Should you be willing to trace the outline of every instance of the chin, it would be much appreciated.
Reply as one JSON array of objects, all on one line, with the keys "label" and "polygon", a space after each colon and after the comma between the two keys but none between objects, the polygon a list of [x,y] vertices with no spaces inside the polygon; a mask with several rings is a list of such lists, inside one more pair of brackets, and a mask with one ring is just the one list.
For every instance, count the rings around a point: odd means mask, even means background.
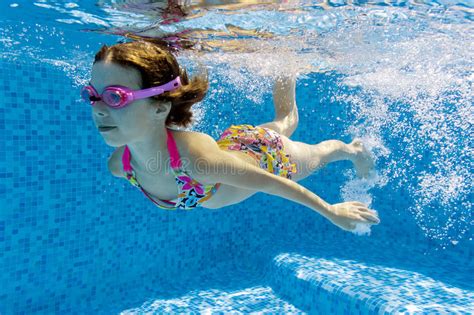
[{"label": "chin", "polygon": [[110,147],[119,148],[125,145],[126,144],[118,144],[106,142]]},{"label": "chin", "polygon": [[107,135],[102,135],[102,137],[107,145],[112,146],[110,147],[115,147],[117,148],[125,145],[127,143],[121,140],[124,140],[122,139],[113,139],[116,137],[111,137]]},{"label": "chin", "polygon": [[116,141],[112,141],[104,138],[105,143],[109,146],[117,148],[123,145],[124,144],[117,143]]}]

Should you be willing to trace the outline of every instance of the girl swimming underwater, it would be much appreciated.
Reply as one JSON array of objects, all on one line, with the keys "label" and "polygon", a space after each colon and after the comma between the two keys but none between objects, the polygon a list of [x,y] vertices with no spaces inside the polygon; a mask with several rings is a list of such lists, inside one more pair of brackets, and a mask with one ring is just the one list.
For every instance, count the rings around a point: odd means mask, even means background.
[{"label": "girl swimming underwater", "polygon": [[328,163],[339,160],[351,160],[359,176],[366,176],[373,167],[373,161],[361,141],[357,139],[348,144],[335,140],[324,141],[315,145],[289,140],[297,125],[298,116],[295,98],[295,78],[286,78],[276,81],[274,89],[275,120],[258,126],[246,124],[229,126],[221,135],[217,141],[205,133],[175,129],[171,127],[187,127],[192,121],[191,106],[204,98],[208,88],[207,78],[197,76],[189,80],[185,71],[179,65],[175,57],[167,50],[146,41],[136,41],[108,46],[104,45],[96,55],[93,65],[90,84],[82,88],[82,98],[91,103],[94,123],[107,144],[117,148],[108,160],[108,168],[114,176],[124,178],[139,189],[157,206],[164,209],[192,209],[199,206],[214,209],[237,203],[248,198],[259,191],[291,200],[316,211],[344,230],[353,231],[356,223],[379,224],[378,214],[359,201],[345,202],[331,205],[297,183]]}]

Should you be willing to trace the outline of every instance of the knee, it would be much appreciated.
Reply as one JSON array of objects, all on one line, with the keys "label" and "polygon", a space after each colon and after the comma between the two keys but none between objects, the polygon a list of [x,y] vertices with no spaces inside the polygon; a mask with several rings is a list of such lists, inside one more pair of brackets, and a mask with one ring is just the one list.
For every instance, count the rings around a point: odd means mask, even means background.
[{"label": "knee", "polygon": [[296,110],[286,117],[284,121],[284,125],[285,135],[288,137],[290,137],[297,127],[299,122],[299,118],[298,115],[297,110]]}]

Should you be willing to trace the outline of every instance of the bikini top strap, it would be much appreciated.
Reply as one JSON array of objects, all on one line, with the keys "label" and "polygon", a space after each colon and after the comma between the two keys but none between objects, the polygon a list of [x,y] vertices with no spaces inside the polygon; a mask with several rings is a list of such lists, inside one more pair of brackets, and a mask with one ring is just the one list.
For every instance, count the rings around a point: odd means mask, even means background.
[{"label": "bikini top strap", "polygon": [[173,136],[170,130],[168,128],[166,129],[167,133],[167,145],[170,157],[170,164],[173,169],[177,169],[181,167],[181,162],[179,152],[177,148],[177,146]]},{"label": "bikini top strap", "polygon": [[122,155],[122,160],[123,170],[128,173],[130,173],[132,172],[132,168],[130,163],[130,159],[131,155],[130,151],[127,145],[126,144],[124,151]]},{"label": "bikini top strap", "polygon": [[[173,169],[177,169],[181,167],[181,162],[179,152],[176,143],[172,134],[170,130],[166,128],[167,134],[167,145],[170,157],[170,164]],[[127,145],[126,145],[122,156],[122,160],[123,170],[128,173],[132,173],[132,168],[130,163],[131,155],[130,151]]]}]

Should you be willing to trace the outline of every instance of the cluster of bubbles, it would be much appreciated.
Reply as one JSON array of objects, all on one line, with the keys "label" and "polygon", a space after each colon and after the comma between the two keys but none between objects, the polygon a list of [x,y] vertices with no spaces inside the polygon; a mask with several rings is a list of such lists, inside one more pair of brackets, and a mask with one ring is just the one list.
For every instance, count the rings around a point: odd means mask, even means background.
[{"label": "cluster of bubbles", "polygon": [[348,127],[348,133],[367,138],[369,144],[374,144],[380,156],[387,158],[387,165],[380,171],[385,182],[389,179],[393,185],[407,189],[413,201],[408,209],[426,235],[443,243],[450,242],[455,244],[472,229],[471,204],[470,199],[472,183],[472,145],[473,97],[472,89],[474,56],[472,41],[473,27],[468,24],[449,22],[431,17],[420,22],[415,18],[411,33],[405,26],[406,35],[402,35],[400,23],[384,25],[383,31],[376,27],[359,28],[354,34],[366,33],[377,39],[372,41],[365,35],[354,50],[346,50],[348,42],[354,43],[350,33],[345,35],[345,40],[328,40],[324,42],[326,48],[337,52],[334,64],[346,66],[345,76],[340,85],[362,88],[358,94],[341,93],[338,97],[341,102],[350,102],[354,114],[361,123]]}]

